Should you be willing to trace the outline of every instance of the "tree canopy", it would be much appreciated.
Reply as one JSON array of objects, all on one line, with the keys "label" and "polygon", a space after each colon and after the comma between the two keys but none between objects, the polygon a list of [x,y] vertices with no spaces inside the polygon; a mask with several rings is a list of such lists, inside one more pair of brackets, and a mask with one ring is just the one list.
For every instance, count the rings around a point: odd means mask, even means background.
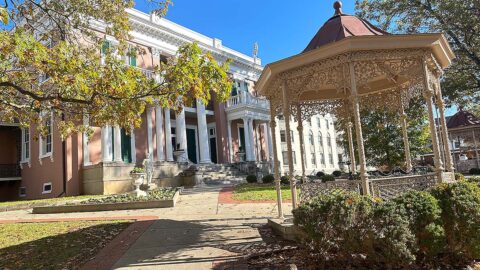
[{"label": "tree canopy", "polygon": [[451,45],[457,57],[453,64],[446,72],[442,82],[442,89],[448,102],[468,107],[478,103],[480,96],[480,1],[474,0],[356,0],[356,7],[357,15],[377,23],[384,29],[387,29],[393,33],[413,33],[440,32],[445,34]]},{"label": "tree canopy", "polygon": [[[52,113],[61,133],[65,136],[72,132],[87,130],[83,123],[84,114],[89,117],[91,125],[102,126],[107,124],[116,125],[129,129],[131,125],[138,127],[145,107],[156,102],[162,106],[177,109],[199,99],[206,103],[214,96],[222,101],[228,97],[232,84],[227,74],[230,61],[218,62],[208,53],[203,52],[197,43],[185,44],[179,48],[177,55],[152,68],[148,76],[140,69],[126,64],[125,57],[133,55],[146,55],[146,49],[131,43],[129,17],[126,9],[134,7],[134,0],[72,0],[54,1],[32,0],[5,0],[0,2],[0,121],[9,122],[17,121],[24,126],[36,123],[40,132],[42,128],[41,122],[47,113]],[[160,16],[164,16],[172,1],[166,0],[159,1],[149,0],[153,6],[152,12]],[[116,41],[114,46],[104,46],[107,35]],[[103,22],[104,28],[100,29],[91,26],[96,22]]]}]

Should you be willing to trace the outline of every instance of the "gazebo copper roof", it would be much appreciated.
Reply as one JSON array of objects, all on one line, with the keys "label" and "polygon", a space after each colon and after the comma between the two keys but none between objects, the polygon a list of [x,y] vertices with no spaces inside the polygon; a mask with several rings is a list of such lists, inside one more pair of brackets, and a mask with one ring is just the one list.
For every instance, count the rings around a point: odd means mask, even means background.
[{"label": "gazebo copper roof", "polygon": [[335,11],[335,15],[324,24],[310,42],[303,52],[307,52],[315,49],[327,44],[335,42],[351,36],[370,36],[389,35],[389,33],[376,27],[367,21],[355,16],[344,14],[341,9],[342,5],[340,1],[336,1],[334,5]]},{"label": "gazebo copper roof", "polygon": [[480,120],[471,113],[462,109],[460,109],[457,113],[449,118],[447,124],[447,128],[451,129],[454,128],[472,126],[476,125],[480,125]]}]

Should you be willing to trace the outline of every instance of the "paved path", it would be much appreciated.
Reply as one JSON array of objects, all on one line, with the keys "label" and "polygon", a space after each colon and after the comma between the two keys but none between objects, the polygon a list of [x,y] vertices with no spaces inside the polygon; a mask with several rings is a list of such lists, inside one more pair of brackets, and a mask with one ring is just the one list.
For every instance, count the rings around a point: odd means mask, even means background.
[{"label": "paved path", "polygon": [[[267,203],[257,204],[224,204],[218,203],[219,192],[222,187],[216,186],[186,190],[175,208],[100,212],[39,215],[33,215],[28,210],[0,213],[0,220],[39,219],[62,217],[64,218],[103,217],[121,217],[156,216],[160,219],[153,222],[138,239],[114,265],[113,269],[220,269],[247,269],[238,259],[242,250],[251,249],[264,243],[257,228],[261,225],[265,224],[267,219],[277,215],[276,205]],[[290,210],[289,206],[285,205],[285,213]]]}]

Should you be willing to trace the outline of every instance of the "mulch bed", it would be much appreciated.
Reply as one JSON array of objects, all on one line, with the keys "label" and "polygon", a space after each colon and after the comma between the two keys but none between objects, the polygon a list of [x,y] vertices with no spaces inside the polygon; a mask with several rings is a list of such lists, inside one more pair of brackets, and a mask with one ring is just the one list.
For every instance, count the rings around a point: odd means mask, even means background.
[{"label": "mulch bed", "polygon": [[[330,261],[321,260],[304,247],[295,242],[285,240],[279,237],[265,224],[257,228],[262,236],[263,244],[257,243],[247,247],[223,246],[221,248],[242,254],[244,257],[237,262],[238,269],[271,270],[281,269],[305,269],[309,270],[316,269],[359,269],[363,270],[382,269],[410,269],[414,270],[433,269],[451,270],[466,269],[480,270],[480,264],[473,263],[458,263],[454,265],[449,264],[445,259],[440,258],[434,262],[426,263],[426,262],[406,267],[388,268],[382,264],[378,264],[366,261],[361,255],[351,260],[347,261],[329,260]],[[218,265],[217,269],[226,269],[224,265]],[[236,267],[228,269],[237,269]]]}]

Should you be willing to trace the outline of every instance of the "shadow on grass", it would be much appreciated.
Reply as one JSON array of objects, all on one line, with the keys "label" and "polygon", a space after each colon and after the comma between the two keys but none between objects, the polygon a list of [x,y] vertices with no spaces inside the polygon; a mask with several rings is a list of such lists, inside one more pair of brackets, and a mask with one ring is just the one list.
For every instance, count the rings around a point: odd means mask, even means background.
[{"label": "shadow on grass", "polygon": [[[78,269],[86,262],[91,259],[105,246],[133,222],[120,222],[104,221],[99,224],[99,222],[83,221],[79,222],[74,221],[70,222],[23,223],[9,224],[4,224],[0,225],[0,233],[1,237],[6,237],[1,241],[8,241],[12,243],[19,242],[24,242],[19,244],[8,246],[0,249],[0,269]],[[45,237],[38,239],[43,234],[50,235]],[[28,241],[28,238],[37,240]],[[75,228],[75,222],[79,225]]]}]

